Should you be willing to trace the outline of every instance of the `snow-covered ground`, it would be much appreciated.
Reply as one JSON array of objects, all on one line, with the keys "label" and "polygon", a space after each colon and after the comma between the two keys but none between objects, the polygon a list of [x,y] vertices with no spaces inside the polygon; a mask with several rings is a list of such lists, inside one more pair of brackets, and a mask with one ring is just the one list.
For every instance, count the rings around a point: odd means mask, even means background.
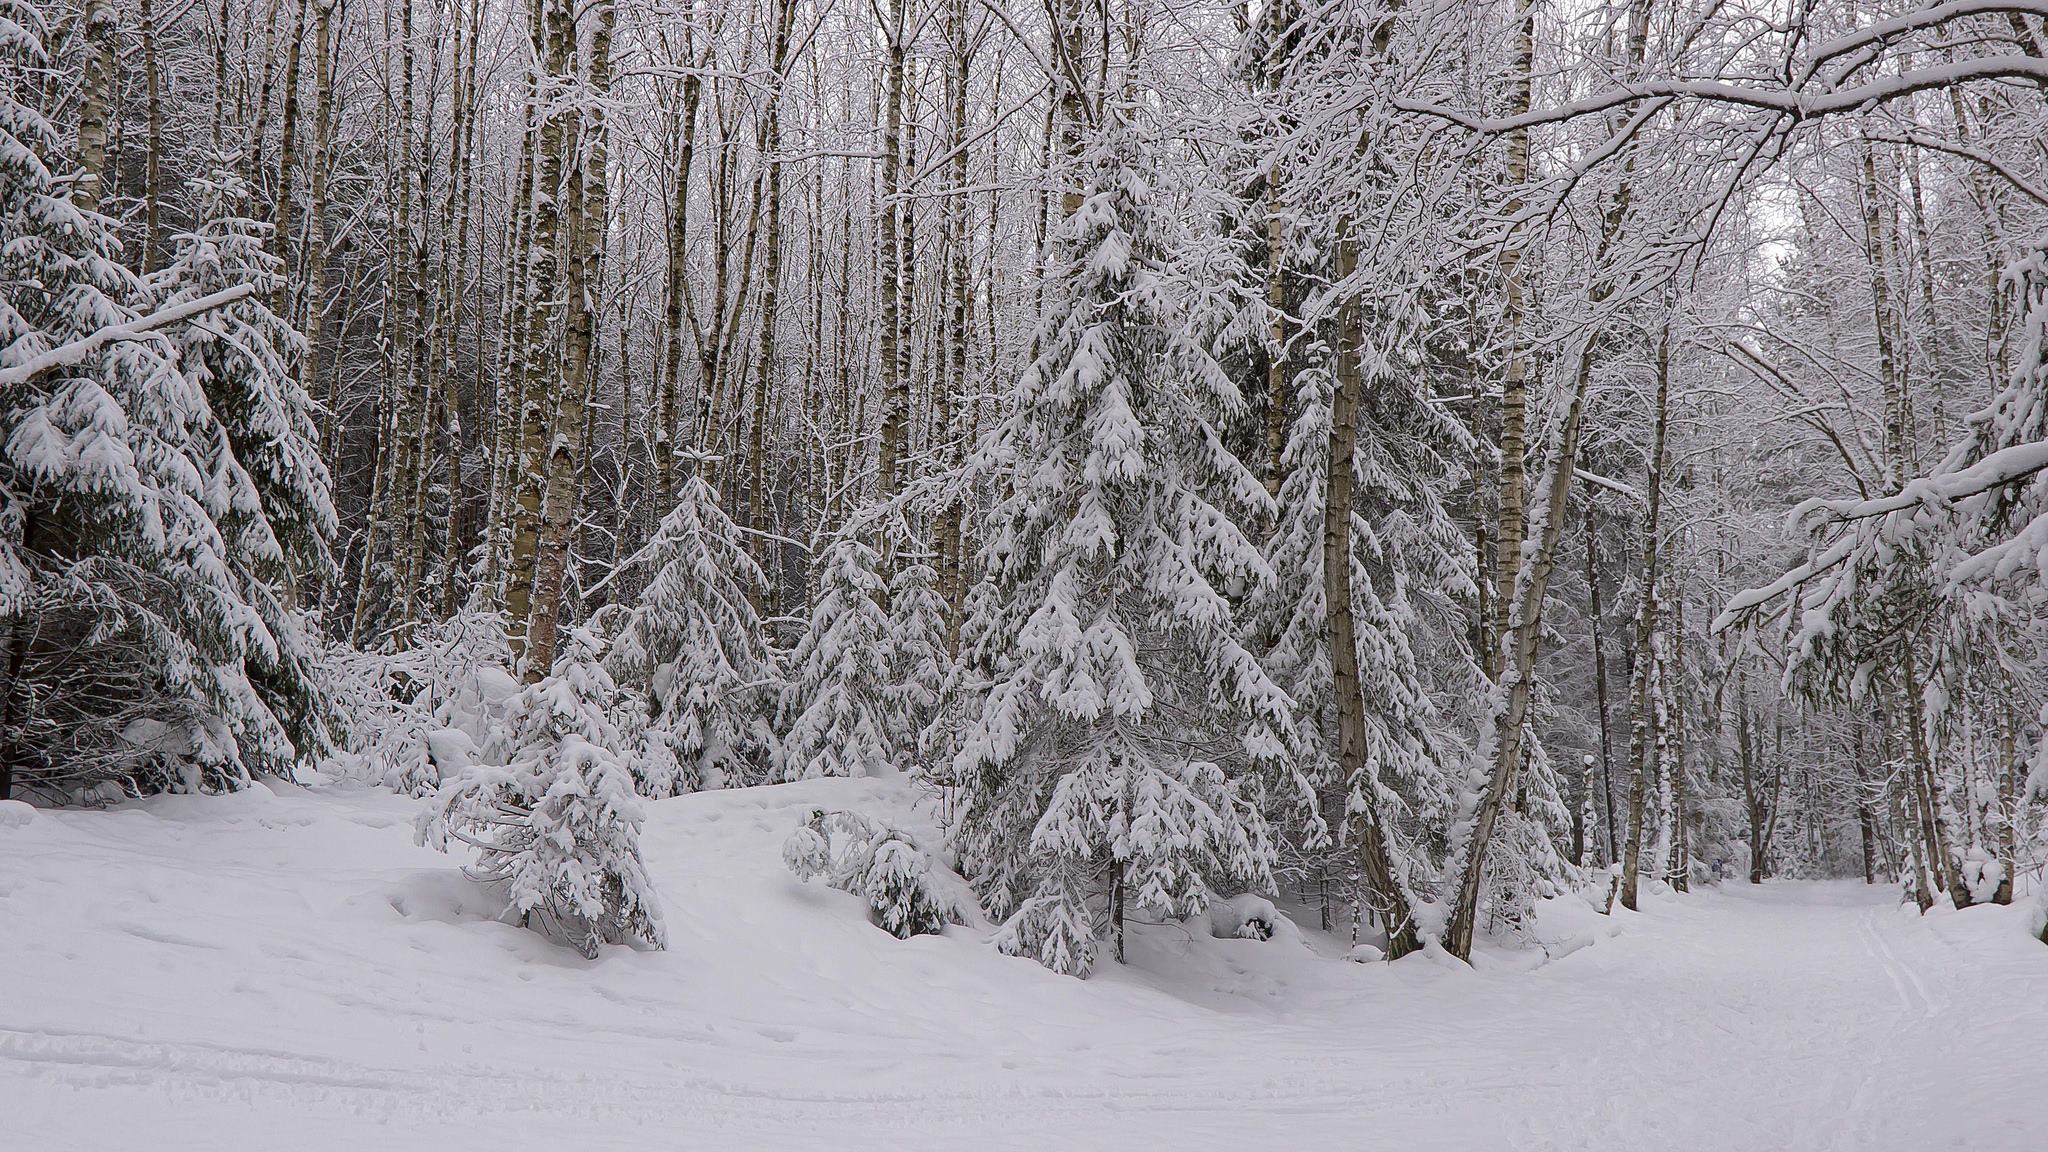
[{"label": "snow-covered ground", "polygon": [[781,841],[809,806],[862,807],[902,822],[906,792],[894,781],[824,781],[654,803],[643,847],[665,903],[672,944],[666,954],[610,949],[594,963],[498,922],[447,858],[411,845],[412,801],[381,793],[316,794],[280,787],[220,798],[165,798],[108,812],[40,812],[23,827],[0,826],[0,1149],[71,1150],[694,1149],[1283,1148],[2034,1151],[2048,1146],[2048,950],[2025,936],[2018,908],[1918,917],[1862,885],[1774,883],[1656,899],[1637,917],[1553,916],[1555,948],[1489,955],[1478,971],[1421,956],[1392,966],[1343,962],[1344,941],[1220,941],[1161,926],[1141,933],[1128,966],[1079,982],[994,953],[970,929],[900,943],[868,924],[855,897],[793,879],[778,860]]}]

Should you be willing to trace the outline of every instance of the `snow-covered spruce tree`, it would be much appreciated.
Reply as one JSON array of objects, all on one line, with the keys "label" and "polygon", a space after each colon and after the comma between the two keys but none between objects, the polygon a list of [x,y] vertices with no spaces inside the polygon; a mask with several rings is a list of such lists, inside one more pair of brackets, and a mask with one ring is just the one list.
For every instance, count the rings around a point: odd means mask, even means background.
[{"label": "snow-covered spruce tree", "polygon": [[63,800],[108,780],[131,791],[235,787],[256,767],[286,765],[297,754],[291,736],[246,674],[280,650],[237,567],[238,553],[222,530],[268,532],[257,488],[200,385],[179,370],[176,346],[159,332],[167,317],[139,315],[150,301],[145,287],[116,260],[110,226],[50,173],[57,135],[36,107],[49,91],[39,11],[20,0],[0,0],[0,408],[0,592],[0,795],[19,784]]},{"label": "snow-covered spruce tree", "polygon": [[416,833],[420,843],[446,852],[450,840],[477,850],[477,862],[466,871],[477,880],[506,886],[508,910],[525,925],[594,958],[601,943],[640,942],[660,949],[666,942],[658,902],[640,856],[638,843],[643,814],[621,747],[624,741],[609,712],[617,689],[599,661],[600,642],[585,630],[570,629],[549,675],[521,690],[483,751],[486,764],[445,785],[418,818]]},{"label": "snow-covered spruce tree", "polygon": [[903,560],[890,583],[887,682],[883,690],[888,709],[884,731],[893,748],[893,758],[897,764],[917,764],[923,762],[923,738],[938,717],[946,695],[951,659],[948,653],[947,608],[937,589],[937,573],[927,562]]},{"label": "snow-covered spruce tree", "polygon": [[992,680],[956,760],[959,800],[952,835],[963,866],[990,915],[1006,919],[997,946],[1067,974],[1086,974],[1105,935],[1119,961],[1128,914],[1185,917],[1203,909],[1212,886],[1268,886],[1274,851],[1258,802],[1254,765],[1284,756],[1292,733],[1291,704],[1239,639],[1232,594],[1270,581],[1270,570],[1240,524],[1273,506],[1262,485],[1223,444],[1218,424],[1243,404],[1236,389],[1177,309],[1167,261],[1174,227],[1174,206],[1156,201],[1147,173],[1159,170],[1130,126],[1114,113],[1079,159],[1080,203],[1062,224],[1062,257],[1049,274],[1047,311],[1013,411],[995,432],[992,451],[1007,459],[1007,486],[993,511],[982,560],[990,590],[968,631],[1005,650],[983,656]]},{"label": "snow-covered spruce tree", "polygon": [[172,238],[174,260],[150,281],[162,307],[175,307],[242,284],[255,288],[253,294],[166,329],[179,351],[179,369],[200,388],[226,434],[230,450],[253,486],[256,508],[233,503],[219,522],[242,597],[257,612],[272,643],[254,648],[248,662],[248,677],[268,710],[284,725],[300,755],[315,755],[326,746],[329,709],[312,623],[296,608],[301,588],[325,577],[336,522],[329,473],[320,456],[316,406],[292,364],[306,351],[304,338],[268,305],[283,282],[283,262],[264,248],[268,226],[250,218],[250,190],[225,156],[208,175],[190,181],[192,230]]},{"label": "snow-covered spruce tree", "polygon": [[805,631],[790,658],[781,704],[783,724],[779,777],[786,781],[831,776],[877,775],[896,767],[889,730],[890,701],[886,699],[889,619],[879,602],[883,589],[876,551],[850,530],[835,537],[825,549],[819,574],[818,596]]},{"label": "snow-covered spruce tree", "polygon": [[830,886],[867,898],[875,923],[898,938],[942,932],[947,924],[964,922],[960,903],[940,881],[931,859],[906,832],[854,811],[813,809],[782,846],[785,865],[802,881],[823,877]]},{"label": "snow-covered spruce tree", "polygon": [[1330,374],[1318,363],[1296,373],[1293,419],[1284,455],[1278,519],[1267,549],[1275,579],[1252,606],[1272,642],[1262,658],[1269,673],[1295,702],[1299,753],[1274,765],[1283,774],[1269,783],[1274,816],[1285,830],[1282,864],[1299,880],[1351,869],[1358,833],[1345,825],[1371,808],[1385,832],[1398,902],[1368,888],[1362,895],[1378,914],[1392,907],[1412,908],[1419,901],[1413,887],[1431,879],[1427,832],[1441,825],[1449,806],[1440,720],[1410,638],[1430,633],[1409,600],[1404,570],[1413,565],[1430,578],[1429,549],[1416,540],[1414,506],[1440,514],[1440,507],[1412,484],[1396,493],[1385,441],[1369,433],[1358,438],[1351,557],[1351,590],[1365,749],[1355,771],[1341,763],[1329,640],[1324,544],[1332,396]]},{"label": "snow-covered spruce tree", "polygon": [[[666,743],[677,772],[642,771],[642,787],[649,795],[763,783],[771,771],[773,737],[764,721],[773,705],[781,676],[756,606],[767,584],[736,526],[720,506],[716,491],[700,474],[688,477],[648,546],[653,574],[608,656],[608,666],[621,683],[641,689],[650,703],[647,740]],[[648,765],[660,764],[663,750],[654,747]]]}]

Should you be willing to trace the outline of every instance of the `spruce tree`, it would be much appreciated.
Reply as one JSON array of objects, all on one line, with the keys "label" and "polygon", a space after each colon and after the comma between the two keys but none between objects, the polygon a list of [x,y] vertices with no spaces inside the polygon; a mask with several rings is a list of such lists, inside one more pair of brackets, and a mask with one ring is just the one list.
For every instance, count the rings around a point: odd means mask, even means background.
[{"label": "spruce tree", "polygon": [[[735,525],[720,506],[715,489],[700,475],[692,475],[678,492],[676,505],[664,518],[648,546],[654,574],[631,613],[609,657],[609,666],[622,683],[642,689],[649,703],[649,764],[663,767],[641,773],[650,795],[761,783],[770,773],[773,737],[762,720],[774,700],[781,675],[756,606],[767,583]],[[665,771],[664,756],[674,759],[675,773]]]},{"label": "spruce tree", "polygon": [[265,707],[283,723],[300,755],[314,754],[326,747],[329,704],[317,667],[318,643],[313,624],[296,608],[302,588],[325,577],[336,522],[328,471],[320,456],[317,407],[292,365],[305,353],[305,339],[268,305],[284,282],[283,262],[264,247],[269,226],[251,219],[248,187],[224,156],[208,175],[190,181],[192,230],[172,237],[173,261],[151,280],[162,307],[177,306],[238,285],[252,286],[255,292],[167,331],[178,349],[180,371],[199,387],[226,434],[228,447],[252,486],[257,507],[247,509],[231,499],[219,520],[239,588],[272,642],[252,649],[246,670]]},{"label": "spruce tree", "polygon": [[1119,961],[1126,915],[1188,916],[1203,909],[1212,886],[1264,887],[1275,853],[1260,809],[1255,767],[1284,757],[1294,736],[1290,702],[1240,640],[1237,597],[1272,580],[1270,569],[1243,524],[1273,510],[1262,484],[1226,447],[1219,428],[1245,406],[1236,388],[1187,322],[1168,272],[1176,206],[1157,200],[1151,176],[1162,168],[1128,125],[1114,116],[1080,158],[1081,203],[1062,225],[1063,257],[1049,276],[1047,312],[1013,412],[995,434],[1009,473],[983,551],[990,590],[968,632],[1000,650],[978,654],[991,680],[956,762],[960,795],[953,839],[988,913],[1006,919],[997,944],[1063,973],[1086,974],[1105,935]]},{"label": "spruce tree", "polygon": [[639,853],[638,838],[644,816],[622,751],[625,741],[609,711],[618,691],[599,659],[600,642],[585,630],[571,629],[549,675],[521,690],[483,752],[488,763],[445,785],[417,821],[419,842],[446,852],[451,840],[477,850],[476,863],[466,870],[479,881],[505,885],[508,909],[522,924],[594,958],[601,943],[641,942],[659,948],[666,942],[658,902]]},{"label": "spruce tree", "polygon": [[887,663],[888,678],[883,693],[888,707],[885,732],[892,744],[894,761],[902,764],[923,763],[924,737],[938,716],[945,696],[951,661],[948,652],[946,605],[937,588],[937,574],[929,564],[920,561],[903,563],[890,582]]},{"label": "spruce tree", "polygon": [[0,789],[22,782],[59,797],[110,780],[132,791],[234,787],[255,769],[288,764],[297,755],[292,736],[246,673],[280,649],[251,586],[238,572],[237,538],[269,532],[258,490],[202,386],[179,369],[178,346],[141,315],[153,302],[145,285],[118,262],[110,222],[74,200],[70,185],[51,176],[57,136],[36,105],[46,94],[41,14],[22,0],[0,0],[0,374],[0,553]]},{"label": "spruce tree", "polygon": [[879,602],[884,588],[876,550],[848,530],[835,537],[825,549],[819,574],[818,598],[803,636],[791,656],[781,706],[783,725],[780,778],[785,780],[882,774],[895,768],[894,742],[888,737],[890,705],[886,697],[889,620]]}]

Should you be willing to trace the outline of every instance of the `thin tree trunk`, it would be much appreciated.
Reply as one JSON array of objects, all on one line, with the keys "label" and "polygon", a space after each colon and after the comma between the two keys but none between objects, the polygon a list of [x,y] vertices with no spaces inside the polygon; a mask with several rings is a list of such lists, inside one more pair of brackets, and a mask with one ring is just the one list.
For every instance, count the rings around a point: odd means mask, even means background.
[{"label": "thin tree trunk", "polygon": [[1912,758],[1908,768],[1925,846],[1931,881],[1937,889],[1949,891],[1956,908],[1965,908],[1971,905],[1971,894],[1949,848],[1940,810],[1940,790],[1931,751],[1927,741],[1916,662],[1910,647],[1904,652],[1901,670],[1904,678],[1902,712],[1908,726],[1908,745]]},{"label": "thin tree trunk", "polygon": [[[304,327],[308,340],[304,377],[310,388],[322,380],[326,341],[328,227],[327,222],[329,171],[331,160],[330,136],[333,122],[333,16],[337,0],[312,0],[315,6],[314,108],[312,113],[314,138],[310,162],[310,235],[306,257],[306,315]],[[322,392],[329,407],[329,429],[333,429],[339,403],[338,386],[330,380]],[[331,465],[339,453],[334,435],[323,437],[323,453]]]},{"label": "thin tree trunk", "polygon": [[1612,864],[1620,861],[1619,834],[1616,817],[1611,759],[1610,713],[1603,636],[1605,630],[1599,577],[1596,564],[1597,526],[1593,502],[1589,501],[1586,510],[1586,575],[1590,598],[1592,652],[1600,749],[1602,799],[1605,823],[1606,863]]},{"label": "thin tree trunk", "polygon": [[[948,7],[949,37],[953,46],[952,67],[946,79],[952,196],[948,201],[947,233],[948,249],[947,283],[946,364],[934,436],[946,447],[935,459],[938,467],[950,469],[957,464],[959,452],[952,446],[963,443],[960,426],[962,406],[968,393],[967,360],[972,337],[969,203],[965,190],[969,167],[967,96],[975,47],[966,23],[967,0],[951,0]],[[956,493],[940,511],[936,537],[939,591],[948,606],[947,641],[949,653],[957,653],[960,624],[965,610],[961,536],[966,493]]]},{"label": "thin tree trunk", "polygon": [[[761,336],[754,383],[754,403],[750,430],[748,526],[756,533],[749,543],[762,570],[772,572],[773,546],[766,536],[765,504],[767,437],[771,398],[782,380],[777,368],[777,331],[782,273],[781,114],[795,4],[794,0],[779,0],[775,9],[775,24],[769,62],[777,86],[766,113],[762,161],[764,167],[762,200],[767,216],[760,310]],[[772,616],[775,585],[771,580],[765,591],[770,600],[761,607]]]},{"label": "thin tree trunk", "polygon": [[[654,439],[656,486],[660,514],[665,515],[674,505],[677,486],[675,439],[679,432],[679,403],[686,340],[697,343],[685,323],[688,285],[688,219],[697,122],[702,85],[699,61],[692,55],[694,28],[686,23],[684,30],[684,50],[690,65],[681,82],[682,96],[678,118],[679,146],[668,222],[664,325],[667,353],[661,380]],[[709,387],[709,377],[700,377],[699,389]]]},{"label": "thin tree trunk", "polygon": [[[1368,758],[1363,692],[1361,687],[1353,603],[1351,549],[1357,411],[1363,389],[1363,306],[1354,292],[1340,307],[1335,351],[1335,378],[1328,457],[1327,496],[1323,528],[1323,576],[1338,730],[1338,761],[1342,778],[1359,782],[1361,828],[1360,849],[1365,881],[1376,899],[1388,933],[1388,956],[1395,960],[1420,948],[1421,943],[1401,877],[1396,873],[1377,791],[1377,771]],[[1355,272],[1356,248],[1348,227],[1340,223],[1334,278],[1341,283]]]},{"label": "thin tree trunk", "polygon": [[903,483],[909,403],[909,339],[904,307],[904,254],[902,250],[900,216],[906,209],[899,199],[906,61],[906,0],[893,0],[886,17],[887,54],[884,73],[884,97],[879,226],[881,255],[880,362],[883,407],[879,449],[878,498],[885,501],[896,495]]},{"label": "thin tree trunk", "polygon": [[285,73],[276,204],[276,236],[277,252],[286,272],[275,289],[271,305],[273,311],[282,316],[289,316],[293,279],[291,275],[292,259],[297,239],[294,233],[295,166],[299,112],[299,96],[303,51],[312,0],[301,0],[293,14]]},{"label": "thin tree trunk", "polygon": [[141,251],[140,271],[145,277],[155,269],[160,242],[160,208],[163,195],[160,160],[163,150],[161,96],[162,79],[158,60],[156,19],[152,0],[140,0],[138,17],[140,25],[142,65],[144,71],[147,132],[145,164],[144,232]]},{"label": "thin tree trunk", "polygon": [[[1458,886],[1444,940],[1446,950],[1460,959],[1469,959],[1483,886],[1486,857],[1501,809],[1512,792],[1522,753],[1523,728],[1532,696],[1543,605],[1568,510],[1568,498],[1575,473],[1587,397],[1597,349],[1596,333],[1588,333],[1581,337],[1574,381],[1551,460],[1542,535],[1529,558],[1526,575],[1515,579],[1512,598],[1501,604],[1504,659],[1497,685],[1503,696],[1494,726],[1492,763],[1483,780],[1470,781],[1478,799],[1473,811],[1452,828],[1453,864]],[[1612,248],[1627,216],[1633,189],[1634,149],[1624,146],[1619,183],[1603,217],[1592,263],[1596,275],[1587,293],[1589,303],[1599,305],[1615,293],[1618,280],[1608,265]],[[1638,69],[1645,53],[1650,0],[1634,0],[1630,8],[1629,71]],[[1513,554],[1522,552],[1519,536]]]},{"label": "thin tree trunk", "polygon": [[1662,489],[1667,457],[1670,341],[1668,323],[1659,337],[1656,362],[1656,395],[1653,412],[1653,442],[1648,479],[1647,508],[1644,529],[1645,540],[1640,581],[1642,592],[1637,614],[1634,669],[1632,674],[1630,755],[1632,774],[1621,898],[1624,908],[1637,910],[1640,861],[1643,846],[1644,794],[1655,746],[1661,742],[1653,712],[1652,685],[1658,606]]}]

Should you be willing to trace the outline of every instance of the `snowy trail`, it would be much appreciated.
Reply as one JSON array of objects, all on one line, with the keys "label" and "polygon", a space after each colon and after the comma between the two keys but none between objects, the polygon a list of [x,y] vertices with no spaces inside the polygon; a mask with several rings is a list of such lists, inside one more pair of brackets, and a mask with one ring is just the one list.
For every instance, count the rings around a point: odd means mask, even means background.
[{"label": "snowy trail", "polygon": [[2048,954],[2023,933],[2018,909],[1919,918],[1863,885],[1771,883],[1654,899],[1640,915],[1570,920],[1616,933],[1590,947],[1488,953],[1477,971],[1420,957],[1392,967],[1335,961],[1343,945],[1211,940],[1157,927],[1134,942],[1133,966],[1078,983],[993,954],[970,931],[898,943],[867,924],[852,897],[794,881],[776,859],[781,838],[811,804],[903,807],[896,784],[837,781],[665,801],[653,808],[645,850],[667,905],[673,947],[662,955],[616,951],[591,964],[495,922],[445,858],[410,845],[408,801],[377,794],[166,799],[110,813],[48,813],[0,838],[0,1147],[68,1152],[105,1149],[626,1148],[785,1149],[1393,1147],[1434,1149],[2031,1150],[2048,1147],[2034,1092],[2048,1066]]}]

